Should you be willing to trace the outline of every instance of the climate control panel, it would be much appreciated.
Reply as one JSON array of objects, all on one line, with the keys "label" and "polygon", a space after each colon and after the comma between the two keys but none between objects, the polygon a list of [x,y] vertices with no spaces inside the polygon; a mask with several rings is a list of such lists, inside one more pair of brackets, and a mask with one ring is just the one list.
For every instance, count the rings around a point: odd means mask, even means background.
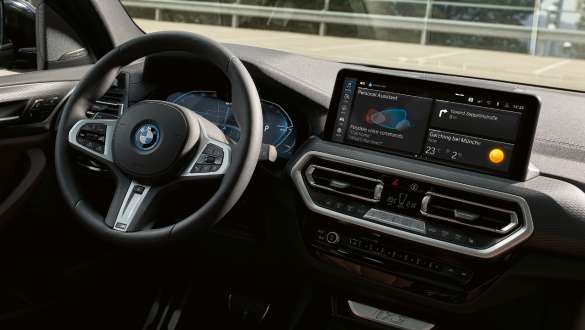
[{"label": "climate control panel", "polygon": [[320,153],[309,153],[299,159],[292,169],[291,175],[305,203],[311,211],[341,221],[369,229],[375,232],[391,235],[434,247],[476,257],[489,258],[499,255],[528,238],[533,229],[527,202],[518,196],[442,180],[346,158]]}]

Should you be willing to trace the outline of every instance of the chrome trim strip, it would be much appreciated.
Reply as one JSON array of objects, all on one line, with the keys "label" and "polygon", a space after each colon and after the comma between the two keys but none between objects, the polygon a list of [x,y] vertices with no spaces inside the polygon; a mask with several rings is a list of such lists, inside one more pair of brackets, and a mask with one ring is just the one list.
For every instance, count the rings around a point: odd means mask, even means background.
[{"label": "chrome trim strip", "polygon": [[4,117],[0,118],[0,122],[9,122],[18,121],[20,118],[20,116],[12,116],[8,117]]},{"label": "chrome trim strip", "polygon": [[[351,173],[322,166],[316,165],[310,165],[305,172],[308,181],[311,186],[326,190],[337,193],[342,195],[351,197],[370,202],[379,202],[381,199],[381,195],[384,185],[382,180],[372,178]],[[313,172],[317,169],[345,175],[365,180],[372,182],[377,183],[373,191],[373,198],[369,198],[361,196],[355,194],[347,193],[337,190],[333,188],[321,185],[316,183],[313,177]]]},{"label": "chrome trim strip", "polygon": [[348,304],[351,311],[357,317],[398,329],[409,330],[429,330],[433,329],[435,325],[421,320],[416,319],[400,314],[377,308],[350,300],[348,300]]},{"label": "chrome trim strip", "polygon": [[373,208],[370,208],[364,216],[364,218],[388,224],[389,225],[406,229],[426,234],[426,222],[421,220],[406,216]]},{"label": "chrome trim strip", "polygon": [[[123,114],[124,108],[124,104],[122,103],[116,103],[101,101],[98,100],[94,102],[107,105],[116,106],[118,107],[118,117],[119,117]],[[98,113],[97,111],[96,113]]]},{"label": "chrome trim strip", "polygon": [[[501,254],[524,241],[533,233],[534,228],[529,207],[525,199],[519,196],[493,190],[441,179],[417,173],[402,170],[317,151],[309,151],[300,157],[292,167],[290,175],[305,204],[311,211],[346,222],[383,233],[431,246],[479,258],[492,258]],[[302,170],[313,157],[339,162],[363,168],[401,176],[421,181],[485,195],[516,202],[520,205],[524,216],[524,222],[523,226],[492,246],[484,249],[475,249],[439,240],[379,224],[366,220],[346,215],[327,209],[316,204],[311,199],[302,175]]]},{"label": "chrome trim strip", "polygon": [[501,234],[506,234],[508,233],[518,226],[519,222],[516,212],[491,206],[445,195],[432,192],[427,192],[424,198],[428,196],[434,196],[452,200],[468,204],[487,208],[509,214],[510,216],[510,223],[502,228],[500,229],[495,229],[483,226],[477,225],[472,224],[457,220],[456,218],[450,218],[432,214],[428,212],[428,205],[429,201],[428,199],[421,204],[421,208],[420,213],[424,216],[457,224],[469,227],[491,232]]}]

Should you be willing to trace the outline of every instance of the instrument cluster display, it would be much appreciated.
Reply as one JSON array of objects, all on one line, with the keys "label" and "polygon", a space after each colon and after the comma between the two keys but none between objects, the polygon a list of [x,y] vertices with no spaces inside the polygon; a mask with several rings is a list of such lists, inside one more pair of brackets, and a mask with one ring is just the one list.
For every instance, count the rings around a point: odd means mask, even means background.
[{"label": "instrument cluster display", "polygon": [[[216,92],[210,91],[188,91],[186,92],[176,92],[167,97],[167,101],[172,102],[185,107],[195,112],[218,126],[224,133],[227,137],[235,142],[239,141],[240,131],[231,107],[231,103],[219,98]],[[269,101],[261,100],[264,122],[263,143],[275,146],[278,152],[279,157],[286,158],[290,157],[295,146],[296,140],[296,132],[292,121],[288,113],[279,105]]]}]

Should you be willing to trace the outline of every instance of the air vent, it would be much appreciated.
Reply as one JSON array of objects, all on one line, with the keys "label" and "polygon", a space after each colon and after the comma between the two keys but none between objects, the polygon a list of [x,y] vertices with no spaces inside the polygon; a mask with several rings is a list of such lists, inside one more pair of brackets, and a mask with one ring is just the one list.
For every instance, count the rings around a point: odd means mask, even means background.
[{"label": "air vent", "polygon": [[519,224],[516,212],[491,205],[488,205],[432,192],[427,192],[422,201],[421,206],[421,214],[427,217],[495,233],[502,234],[507,234],[516,228]]},{"label": "air vent", "polygon": [[100,119],[116,119],[123,113],[126,96],[126,85],[125,81],[127,80],[126,76],[122,72],[116,79],[109,90],[86,111],[87,118]]},{"label": "air vent", "polygon": [[382,180],[340,170],[318,165],[309,165],[305,172],[305,176],[310,185],[317,188],[337,193],[338,194],[347,196],[370,202],[378,202],[380,201],[384,185]]},{"label": "air vent", "polygon": [[94,103],[86,113],[87,118],[100,119],[117,119],[121,114],[123,110],[123,103],[114,103],[106,102],[99,100]]}]

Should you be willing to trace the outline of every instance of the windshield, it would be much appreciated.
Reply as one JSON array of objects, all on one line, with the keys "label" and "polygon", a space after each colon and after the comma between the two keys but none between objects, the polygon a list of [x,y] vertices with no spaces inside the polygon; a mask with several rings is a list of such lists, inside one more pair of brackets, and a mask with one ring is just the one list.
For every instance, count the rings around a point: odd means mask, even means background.
[{"label": "windshield", "polygon": [[585,91],[585,0],[474,0],[458,1],[402,0],[258,0],[185,1],[173,0],[122,0],[123,4],[139,26],[146,32],[165,30],[185,30],[205,35],[221,42],[249,45],[286,51],[330,60],[404,69],[484,78],[575,90]]}]

